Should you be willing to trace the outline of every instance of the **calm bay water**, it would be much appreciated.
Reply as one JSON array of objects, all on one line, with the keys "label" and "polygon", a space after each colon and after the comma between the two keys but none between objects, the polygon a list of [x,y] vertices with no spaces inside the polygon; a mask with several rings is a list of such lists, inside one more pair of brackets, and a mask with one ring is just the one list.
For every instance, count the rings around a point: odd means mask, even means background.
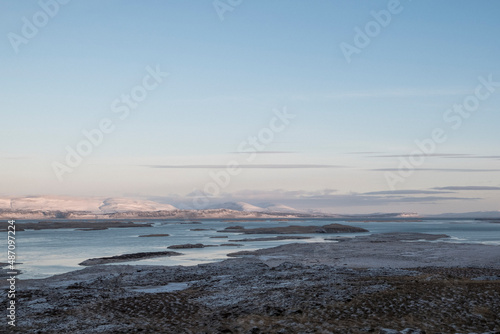
[{"label": "calm bay water", "polygon": [[[206,245],[218,245],[229,242],[243,244],[239,247],[229,246],[211,247],[199,249],[182,249],[176,251],[185,254],[181,256],[157,258],[131,262],[124,262],[119,264],[178,265],[193,265],[227,259],[227,253],[245,250],[252,250],[296,242],[324,242],[324,238],[339,236],[350,237],[375,233],[398,232],[414,232],[438,234],[446,234],[450,236],[445,242],[470,243],[480,243],[500,246],[500,224],[473,220],[426,220],[419,222],[349,222],[323,219],[282,222],[275,221],[233,222],[212,220],[204,221],[200,224],[188,224],[178,221],[150,220],[154,227],[125,228],[91,231],[81,231],[70,229],[28,231],[16,232],[16,248],[18,267],[23,273],[18,277],[22,279],[41,278],[83,268],[77,264],[89,258],[118,255],[126,253],[165,251],[171,245],[190,243],[202,243]],[[313,238],[306,240],[270,241],[256,242],[232,242],[231,240],[250,238],[271,237],[276,235],[244,235],[233,233],[222,233],[216,232],[232,225],[240,225],[248,228],[296,225],[325,225],[331,223],[342,223],[367,229],[370,233],[326,234],[302,234]],[[139,235],[168,233],[170,237],[158,237],[140,238]],[[7,233],[0,241],[1,248],[7,250]],[[29,221],[16,221],[17,226]],[[210,238],[214,236],[228,236],[228,238]],[[203,231],[194,231],[190,229],[208,229]]]}]

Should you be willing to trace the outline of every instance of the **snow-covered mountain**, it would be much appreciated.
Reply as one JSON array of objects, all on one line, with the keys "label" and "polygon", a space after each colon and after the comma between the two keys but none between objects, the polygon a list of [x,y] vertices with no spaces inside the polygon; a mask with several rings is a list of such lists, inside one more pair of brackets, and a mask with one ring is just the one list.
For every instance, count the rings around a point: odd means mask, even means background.
[{"label": "snow-covered mountain", "polygon": [[297,212],[301,212],[301,210],[298,210],[289,206],[288,206],[281,204],[274,204],[269,203],[261,205],[264,209],[265,211],[270,212],[285,212],[290,213]]},{"label": "snow-covered mountain", "polygon": [[266,210],[261,207],[255,206],[251,204],[244,202],[225,202],[223,203],[210,205],[207,209],[225,209],[238,211],[253,212],[257,212],[264,211]]},{"label": "snow-covered mountain", "polygon": [[75,211],[84,211],[99,212],[99,206],[102,205],[102,199],[96,198],[81,198],[75,197],[53,196],[31,196],[27,197],[23,197],[3,198],[4,202],[9,202],[8,206],[4,209],[34,211],[56,211],[60,210]]},{"label": "snow-covered mountain", "polygon": [[266,203],[255,205],[244,202],[226,202],[212,205],[207,209],[226,209],[238,211],[251,212],[267,212],[290,213],[297,213],[302,211],[282,204]]},{"label": "snow-covered mountain", "polygon": [[154,201],[125,198],[114,198],[94,197],[90,198],[57,196],[31,196],[27,197],[0,197],[0,219],[52,219],[56,218],[73,219],[123,219],[146,218],[180,218],[184,219],[221,218],[287,218],[316,216],[318,214],[304,213],[284,205],[266,204],[262,207],[243,202],[227,202],[213,205],[202,210],[181,210],[169,204],[158,203]]},{"label": "snow-covered mountain", "polygon": [[170,211],[177,210],[177,208],[169,204],[163,204],[151,201],[141,200],[137,200],[125,198],[109,198],[104,200],[102,205],[98,208],[102,212],[109,213],[118,212],[141,211]]},{"label": "snow-covered mountain", "polygon": [[[261,203],[256,205],[244,202],[227,202],[216,204],[201,210],[179,209],[172,205],[148,200],[122,198],[51,196],[30,196],[26,197],[0,197],[0,219],[52,219],[56,218],[67,219],[144,219],[148,218],[183,219],[205,219],[246,218],[251,219],[274,218],[308,218],[313,217],[358,218],[362,217],[387,218],[418,218],[416,213],[379,213],[367,215],[351,215],[329,214],[311,210],[305,211],[281,204],[271,203]],[[442,215],[443,218],[463,217],[480,218],[500,218],[500,211],[485,212],[458,214],[450,214]]]},{"label": "snow-covered mountain", "polygon": [[0,197],[0,217],[4,218],[29,219],[54,218],[79,218],[83,219],[92,218],[127,218],[142,217],[146,218],[187,216],[212,218],[223,217],[244,217],[251,218],[272,217],[280,214],[284,216],[298,212],[292,208],[281,205],[270,204],[265,207],[256,206],[245,202],[227,202],[213,205],[203,210],[180,210],[169,204],[159,203],[154,201],[125,198],[83,197],[51,196],[29,196],[27,197]]},{"label": "snow-covered mountain", "polygon": [[6,197],[0,198],[0,209],[15,211],[70,211],[87,212],[95,214],[116,212],[139,211],[157,211],[162,210],[167,211],[176,210],[175,206],[144,200],[137,200],[125,198],[106,198],[90,197],[86,198],[80,197],[50,196],[30,196],[28,197]]},{"label": "snow-covered mountain", "polygon": [[421,216],[417,213],[411,212],[406,212],[398,214],[398,217],[401,218],[418,218]]},{"label": "snow-covered mountain", "polygon": [[0,198],[0,209],[11,209],[11,199],[9,198]]}]

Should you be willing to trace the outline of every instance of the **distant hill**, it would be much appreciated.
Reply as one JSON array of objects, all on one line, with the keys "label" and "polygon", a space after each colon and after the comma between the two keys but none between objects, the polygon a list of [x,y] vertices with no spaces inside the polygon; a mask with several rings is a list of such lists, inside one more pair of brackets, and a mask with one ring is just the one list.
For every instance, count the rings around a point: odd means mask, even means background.
[{"label": "distant hill", "polygon": [[137,200],[125,198],[111,198],[89,197],[46,196],[30,196],[26,197],[22,197],[0,198],[0,209],[4,209],[28,211],[84,211],[98,214],[103,213],[133,211],[146,211],[169,210],[176,210],[175,206],[144,200]]},{"label": "distant hill", "polygon": [[27,197],[4,197],[0,198],[0,217],[7,219],[32,219],[69,218],[82,219],[107,218],[106,215],[128,212],[155,212],[160,211],[164,212],[178,210],[174,206],[145,200],[137,200],[125,198],[74,197],[58,196],[29,196]]},{"label": "distant hill", "polygon": [[251,204],[243,202],[223,202],[225,203],[215,204],[210,206],[206,209],[226,209],[238,211],[253,212],[263,211],[265,210],[261,207],[255,206]]},{"label": "distant hill", "polygon": [[303,211],[281,204],[264,204],[263,207],[266,211],[271,212],[301,212]]},{"label": "distant hill", "polygon": [[260,219],[265,218],[328,218],[351,219],[402,219],[423,218],[450,219],[457,218],[474,219],[478,218],[491,219],[500,219],[500,211],[485,211],[458,213],[449,213],[430,215],[420,215],[416,213],[400,213],[342,214],[328,214],[311,210],[305,211],[281,204],[267,202],[254,204],[240,201],[236,202],[226,202],[215,204],[201,210],[182,210],[170,204],[163,203],[147,200],[112,197],[80,197],[58,196],[28,196],[24,197],[0,197],[0,219],[52,219],[56,218],[73,219],[131,219],[154,218],[187,219],[205,218],[209,219],[228,218]]},{"label": "distant hill", "polygon": [[482,218],[489,219],[500,219],[500,211],[478,211],[476,212],[454,213],[448,213],[432,215],[428,215],[425,217],[432,218],[463,218],[478,219]]},{"label": "distant hill", "polygon": [[109,198],[104,200],[102,205],[99,208],[100,211],[108,213],[117,212],[140,211],[170,211],[177,210],[177,208],[169,204],[161,204],[156,202],[143,200],[136,200],[124,198]]},{"label": "distant hill", "polygon": [[270,212],[293,213],[298,213],[303,211],[281,204],[266,203],[255,205],[244,202],[223,202],[225,203],[213,204],[206,209],[227,209],[239,211],[252,212]]},{"label": "distant hill", "polygon": [[94,197],[90,198],[58,196],[29,196],[27,197],[0,197],[0,218],[5,219],[125,219],[159,218],[182,219],[198,219],[237,218],[255,219],[268,218],[292,218],[324,216],[323,214],[306,214],[292,208],[281,205],[270,204],[266,207],[262,207],[243,202],[227,202],[213,205],[201,210],[181,210],[172,205],[146,200],[141,200],[126,198],[114,198]]}]

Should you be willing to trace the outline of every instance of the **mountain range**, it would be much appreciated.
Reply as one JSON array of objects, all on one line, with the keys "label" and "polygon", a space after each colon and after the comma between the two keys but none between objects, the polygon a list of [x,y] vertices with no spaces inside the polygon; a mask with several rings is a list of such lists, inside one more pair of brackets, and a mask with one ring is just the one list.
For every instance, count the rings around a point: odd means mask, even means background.
[{"label": "mountain range", "polygon": [[300,210],[282,204],[272,203],[264,203],[252,204],[245,202],[225,202],[213,204],[198,210],[180,209],[170,204],[160,203],[156,201],[124,198],[86,197],[50,196],[28,196],[24,197],[0,197],[0,219],[51,219],[55,218],[78,219],[119,219],[148,218],[188,218],[193,219],[200,218],[287,218],[324,217],[354,219],[369,218],[383,219],[402,218],[433,218],[442,219],[467,218],[500,219],[500,211],[492,211],[457,213],[446,213],[435,215],[420,215],[416,213],[380,213],[353,215],[329,214],[318,212]]},{"label": "mountain range", "polygon": [[54,196],[28,196],[26,197],[0,197],[0,218],[7,219],[40,219],[63,218],[81,219],[132,218],[177,218],[183,218],[187,217],[198,218],[235,218],[239,217],[250,218],[302,217],[311,215],[290,207],[280,204],[268,203],[258,206],[243,202],[227,202],[211,205],[198,210],[192,210],[180,209],[170,204],[166,204],[153,201],[124,198],[78,197]]}]

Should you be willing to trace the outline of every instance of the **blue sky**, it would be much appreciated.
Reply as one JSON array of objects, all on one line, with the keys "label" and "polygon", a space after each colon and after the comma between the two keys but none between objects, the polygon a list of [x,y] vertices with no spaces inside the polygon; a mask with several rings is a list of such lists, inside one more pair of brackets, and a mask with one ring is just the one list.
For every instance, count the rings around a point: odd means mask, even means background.
[{"label": "blue sky", "polygon": [[[415,211],[425,213],[452,211],[499,210],[500,188],[499,126],[500,86],[490,91],[483,85],[480,91],[490,93],[454,130],[457,120],[443,119],[448,109],[474,99],[475,89],[486,79],[500,83],[500,45],[495,40],[500,30],[498,1],[399,1],[280,1],[248,0],[219,3],[237,4],[219,16],[213,1],[70,1],[66,4],[53,1],[23,1],[5,0],[0,3],[0,100],[2,125],[0,155],[0,196],[51,195],[90,196],[124,196],[148,198],[189,206],[196,192],[212,201],[241,200],[256,203],[267,201],[335,212]],[[112,120],[114,127],[80,164],[59,179],[54,171],[54,162],[66,165],[67,147],[75,149],[85,138],[81,131],[96,129],[103,118]],[[148,70],[158,68],[170,74],[122,121],[110,105],[142,84]],[[250,162],[248,153],[236,153],[240,144],[268,127],[278,109],[295,115]],[[379,13],[397,5],[398,12],[391,14],[390,22],[368,37],[370,42],[347,61],[340,46],[344,43],[355,46],[356,27],[363,31],[375,21],[371,11]],[[414,141],[430,139],[435,128],[442,129],[446,138],[406,177],[398,155],[405,159],[418,148]],[[204,191],[206,185],[215,181],[211,174],[223,173],[229,161],[236,161],[242,169],[214,193]],[[48,17],[32,37],[23,36],[23,25]],[[41,7],[59,8],[52,18]],[[27,42],[13,46],[13,35]],[[446,191],[435,188],[461,187]]]}]

